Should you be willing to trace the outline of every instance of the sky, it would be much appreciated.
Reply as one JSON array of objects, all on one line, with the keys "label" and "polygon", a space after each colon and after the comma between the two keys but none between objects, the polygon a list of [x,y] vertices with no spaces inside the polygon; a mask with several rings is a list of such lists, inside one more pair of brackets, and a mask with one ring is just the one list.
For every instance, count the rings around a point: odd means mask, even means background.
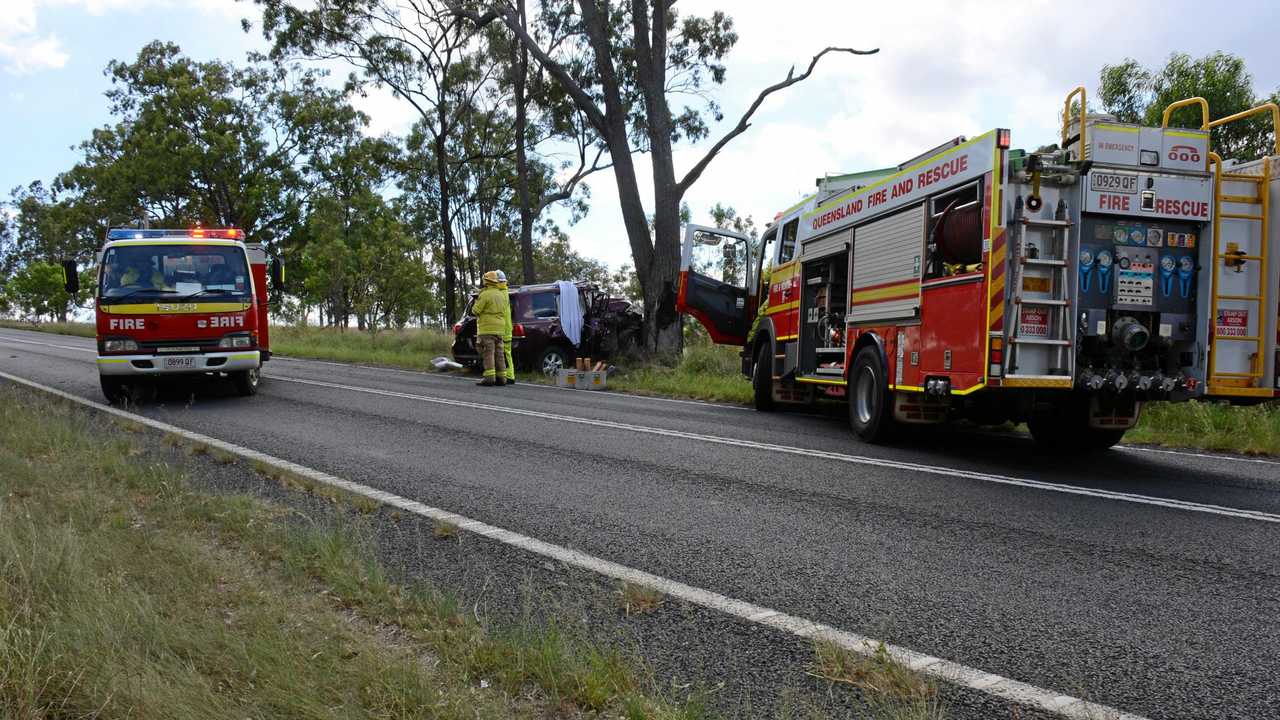
[{"label": "sky", "polygon": [[[676,7],[684,14],[705,14],[721,8],[733,17],[740,40],[727,59],[727,82],[712,90],[726,117],[701,144],[676,146],[676,172],[680,178],[734,122],[762,88],[784,78],[793,64],[802,70],[814,53],[829,45],[881,50],[874,56],[827,55],[809,80],[772,96],[756,113],[750,129],[727,146],[686,196],[694,222],[708,222],[710,207],[721,202],[762,224],[812,190],[817,177],[894,165],[959,135],[974,136],[996,127],[1011,128],[1014,146],[1033,148],[1056,140],[1058,117],[1066,92],[1083,83],[1093,96],[1100,67],[1129,57],[1156,68],[1174,51],[1200,56],[1220,49],[1243,57],[1261,96],[1280,88],[1280,6],[1264,1],[1209,5],[1185,2],[924,2],[763,2],[755,0],[681,0]],[[240,18],[256,19],[255,6],[233,0],[0,0],[0,192],[39,179],[47,182],[79,159],[73,147],[110,119],[104,94],[109,84],[102,71],[111,59],[130,59],[151,39],[175,42],[192,58],[242,61],[248,51],[265,49],[260,33],[243,33]],[[611,173],[591,177],[591,210],[585,219],[566,228],[574,249],[616,267],[631,260]],[[377,93],[356,103],[371,116],[370,133],[404,133],[413,117],[405,102]],[[649,188],[648,157],[639,157],[640,186]]]}]

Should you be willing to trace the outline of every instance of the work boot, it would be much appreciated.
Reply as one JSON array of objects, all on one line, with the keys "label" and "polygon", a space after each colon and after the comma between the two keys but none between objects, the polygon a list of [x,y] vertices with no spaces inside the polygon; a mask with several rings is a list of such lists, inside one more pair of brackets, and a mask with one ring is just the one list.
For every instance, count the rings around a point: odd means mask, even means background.
[{"label": "work boot", "polygon": [[484,379],[476,383],[477,386],[486,387],[491,387],[496,385],[495,381],[488,378]]},{"label": "work boot", "polygon": [[502,378],[498,378],[494,383],[494,385],[499,386],[504,386],[507,382],[506,380]]},{"label": "work boot", "polygon": [[516,383],[516,379],[514,378],[506,378],[505,382],[507,386],[508,385],[515,385]]}]

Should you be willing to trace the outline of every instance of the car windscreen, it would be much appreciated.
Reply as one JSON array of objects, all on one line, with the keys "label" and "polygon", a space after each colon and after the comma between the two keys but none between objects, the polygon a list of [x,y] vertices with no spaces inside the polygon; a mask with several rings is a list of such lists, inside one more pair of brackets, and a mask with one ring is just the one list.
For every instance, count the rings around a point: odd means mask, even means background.
[{"label": "car windscreen", "polygon": [[239,246],[223,245],[152,244],[118,246],[106,250],[99,275],[99,298],[105,303],[117,302],[127,298],[134,300],[163,299],[167,301],[179,301],[191,298],[229,298],[238,300],[250,298],[252,285],[244,250]]}]

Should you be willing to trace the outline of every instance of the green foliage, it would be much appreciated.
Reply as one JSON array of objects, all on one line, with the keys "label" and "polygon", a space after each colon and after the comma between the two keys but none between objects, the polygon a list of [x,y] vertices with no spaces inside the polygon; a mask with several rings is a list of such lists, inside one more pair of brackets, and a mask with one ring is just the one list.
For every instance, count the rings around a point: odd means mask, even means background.
[{"label": "green foliage", "polygon": [[[1223,52],[1214,52],[1197,60],[1184,53],[1173,53],[1162,69],[1154,70],[1145,68],[1132,58],[1115,65],[1105,65],[1100,74],[1099,96],[1103,109],[1125,122],[1139,122],[1151,126],[1160,126],[1165,109],[1175,101],[1196,96],[1204,97],[1209,104],[1211,121],[1249,109],[1268,100],[1255,94],[1253,77],[1248,71],[1242,58]],[[1270,115],[1262,115],[1215,128],[1212,132],[1212,148],[1225,158],[1251,159],[1274,152],[1274,137]],[[1177,127],[1201,127],[1201,111],[1196,105],[1176,110],[1171,116],[1169,125]],[[1269,98],[1274,101],[1280,98],[1279,90]]]},{"label": "green foliage", "polygon": [[65,292],[63,273],[61,266],[48,263],[39,262],[29,264],[16,271],[6,284],[3,294],[11,305],[26,315],[35,319],[46,317],[53,319],[65,318],[66,311],[73,298]]}]

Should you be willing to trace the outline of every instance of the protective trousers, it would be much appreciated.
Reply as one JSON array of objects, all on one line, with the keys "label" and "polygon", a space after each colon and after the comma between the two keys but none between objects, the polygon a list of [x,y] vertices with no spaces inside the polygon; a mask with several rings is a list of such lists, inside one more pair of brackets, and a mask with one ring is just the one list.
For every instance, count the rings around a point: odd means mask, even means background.
[{"label": "protective trousers", "polygon": [[510,339],[503,339],[503,350],[505,365],[505,378],[510,381],[515,381],[515,367],[512,355],[512,343]]},{"label": "protective trousers", "polygon": [[506,375],[506,354],[501,336],[494,334],[487,334],[477,336],[477,343],[484,369],[483,376],[486,381],[492,381],[500,378],[505,379]]}]

